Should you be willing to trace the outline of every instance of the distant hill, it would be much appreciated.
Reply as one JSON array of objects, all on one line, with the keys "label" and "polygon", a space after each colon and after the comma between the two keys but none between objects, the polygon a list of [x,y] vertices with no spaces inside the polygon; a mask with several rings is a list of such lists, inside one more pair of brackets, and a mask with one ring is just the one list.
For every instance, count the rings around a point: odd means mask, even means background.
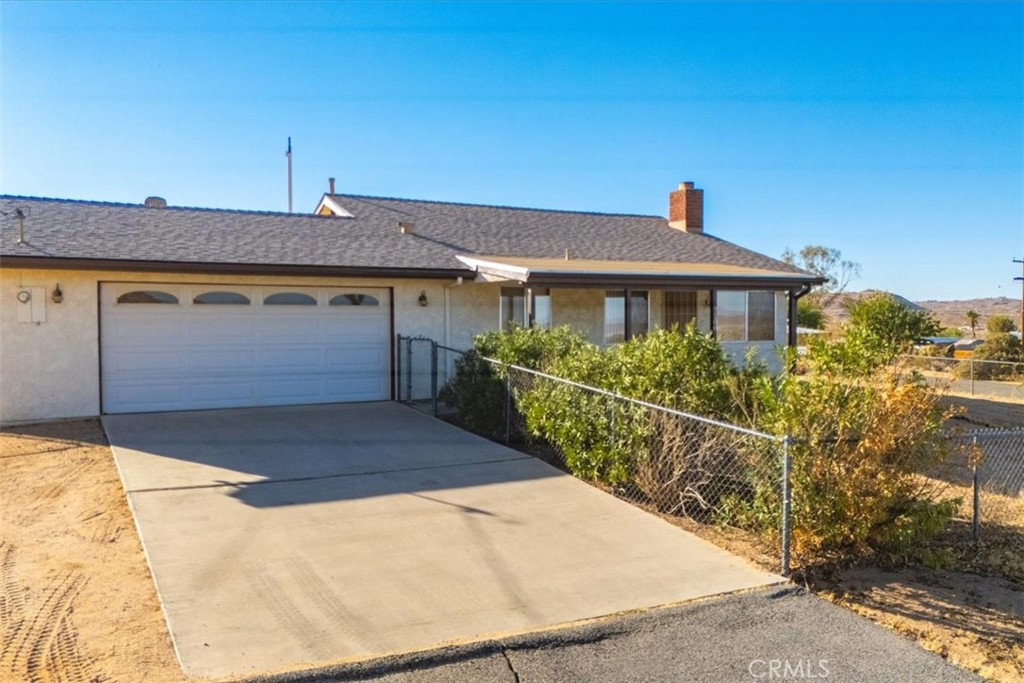
[{"label": "distant hill", "polygon": [[917,303],[923,307],[934,312],[942,325],[950,327],[959,327],[969,325],[966,316],[967,311],[972,309],[979,313],[978,330],[983,332],[989,318],[995,315],[1006,315],[1013,319],[1019,327],[1020,323],[1021,300],[1005,297],[991,297],[986,298],[950,301],[925,300]]},{"label": "distant hill", "polygon": [[[977,325],[978,335],[982,337],[987,320],[994,315],[1007,315],[1016,321],[1019,327],[1021,300],[1005,297],[996,297],[948,301],[928,300],[913,302],[896,294],[890,293],[905,305],[916,310],[927,309],[934,313],[943,327],[964,327],[968,325],[966,312],[972,309],[981,314]],[[877,292],[879,290],[867,290],[860,292],[847,293],[839,296],[825,310],[829,325],[837,325],[845,323],[848,319],[846,307],[849,302]]]}]

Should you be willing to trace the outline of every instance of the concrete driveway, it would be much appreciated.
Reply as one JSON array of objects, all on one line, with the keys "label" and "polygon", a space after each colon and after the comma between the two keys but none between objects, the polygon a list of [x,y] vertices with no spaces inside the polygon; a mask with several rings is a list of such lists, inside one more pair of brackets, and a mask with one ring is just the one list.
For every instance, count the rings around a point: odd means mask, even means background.
[{"label": "concrete driveway", "polygon": [[394,403],[361,404],[108,416],[103,421],[129,498],[181,663],[189,675],[218,676],[285,670],[306,665],[346,661],[527,632],[629,610],[669,604],[778,582],[780,578],[753,568],[740,559],[530,457],[488,441]]}]

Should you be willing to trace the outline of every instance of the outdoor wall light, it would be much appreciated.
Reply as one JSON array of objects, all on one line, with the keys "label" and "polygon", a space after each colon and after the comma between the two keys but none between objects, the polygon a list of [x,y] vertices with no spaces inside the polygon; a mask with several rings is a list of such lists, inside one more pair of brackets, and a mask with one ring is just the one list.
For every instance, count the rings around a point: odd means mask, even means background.
[{"label": "outdoor wall light", "polygon": [[57,284],[51,296],[52,303],[58,304],[63,301],[63,293],[58,284]]},{"label": "outdoor wall light", "polygon": [[422,290],[417,300],[420,306],[426,307],[428,304],[428,298],[425,290]]}]

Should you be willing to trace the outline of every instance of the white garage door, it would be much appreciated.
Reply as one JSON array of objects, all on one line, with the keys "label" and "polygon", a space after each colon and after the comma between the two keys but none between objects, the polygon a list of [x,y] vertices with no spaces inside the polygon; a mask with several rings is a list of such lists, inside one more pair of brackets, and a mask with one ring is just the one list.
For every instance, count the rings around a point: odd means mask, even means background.
[{"label": "white garage door", "polygon": [[169,285],[149,283],[102,283],[101,288],[101,369],[103,410],[109,413],[383,400],[389,398],[390,340],[389,290],[383,289],[237,286],[231,285]]}]

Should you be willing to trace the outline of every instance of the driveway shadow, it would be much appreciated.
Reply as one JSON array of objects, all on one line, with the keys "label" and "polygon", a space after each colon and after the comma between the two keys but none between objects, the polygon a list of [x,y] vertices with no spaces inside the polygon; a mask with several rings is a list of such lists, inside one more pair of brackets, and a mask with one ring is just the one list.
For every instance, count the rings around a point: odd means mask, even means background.
[{"label": "driveway shadow", "polygon": [[[129,493],[224,487],[230,496],[254,508],[293,505],[401,494],[422,494],[431,491],[564,476],[561,472],[534,459],[393,402],[107,416],[102,420]],[[274,486],[288,481],[302,486]]]}]

